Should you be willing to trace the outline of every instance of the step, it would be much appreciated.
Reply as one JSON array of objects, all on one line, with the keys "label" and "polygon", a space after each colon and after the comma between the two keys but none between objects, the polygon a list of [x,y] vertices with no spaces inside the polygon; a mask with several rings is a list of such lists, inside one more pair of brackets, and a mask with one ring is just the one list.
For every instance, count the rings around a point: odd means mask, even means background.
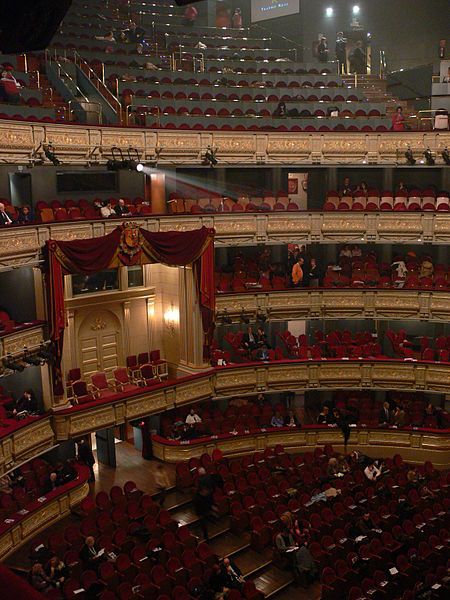
[{"label": "step", "polygon": [[250,535],[248,532],[244,532],[240,537],[228,530],[210,540],[209,545],[214,552],[221,558],[232,556],[248,548],[250,543]]},{"label": "step", "polygon": [[[163,507],[163,508],[171,512],[183,506],[192,502],[193,495],[191,491],[183,492],[175,488],[173,488],[169,490],[168,489]],[[156,494],[153,496],[157,502],[158,499],[158,494]]]},{"label": "step", "polygon": [[[291,585],[294,581],[294,577],[290,571],[284,571],[273,565],[270,565],[254,578],[253,581],[257,589],[264,593],[266,598],[274,597],[277,594]],[[292,598],[297,598],[296,590],[293,587],[292,592]]]},{"label": "step", "polygon": [[253,579],[257,573],[271,564],[271,557],[268,557],[254,550],[249,546],[237,554],[233,556],[233,560],[241,571],[244,577]]}]

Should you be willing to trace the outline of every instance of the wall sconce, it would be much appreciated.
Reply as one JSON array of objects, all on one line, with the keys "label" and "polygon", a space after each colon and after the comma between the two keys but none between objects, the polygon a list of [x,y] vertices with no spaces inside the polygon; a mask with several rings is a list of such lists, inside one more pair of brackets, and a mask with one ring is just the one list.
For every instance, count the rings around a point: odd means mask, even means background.
[{"label": "wall sconce", "polygon": [[175,335],[175,330],[179,322],[179,309],[174,307],[173,303],[171,303],[171,307],[165,311],[164,316],[164,323],[170,334],[173,336]]}]

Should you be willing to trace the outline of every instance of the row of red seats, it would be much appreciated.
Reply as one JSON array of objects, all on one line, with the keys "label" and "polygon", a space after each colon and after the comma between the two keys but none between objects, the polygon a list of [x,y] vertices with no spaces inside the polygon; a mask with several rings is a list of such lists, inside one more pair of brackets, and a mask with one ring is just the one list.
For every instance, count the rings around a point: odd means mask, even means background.
[{"label": "row of red seats", "polygon": [[160,122],[151,120],[147,123],[147,127],[154,129],[162,128],[172,130],[198,130],[243,131],[267,131],[290,132],[325,132],[336,131],[341,132],[345,131],[352,132],[386,132],[390,129],[385,125],[379,125],[375,126],[368,125],[364,125],[360,127],[354,124],[347,125],[339,124],[333,127],[326,125],[315,125],[309,124],[303,127],[299,125],[294,125],[290,126],[282,125],[277,126],[270,124],[259,126],[255,124],[247,126],[240,124],[233,126],[229,123],[218,126],[213,123],[207,123],[205,116],[205,122],[187,123],[182,123],[179,125],[169,122],[162,125]]}]

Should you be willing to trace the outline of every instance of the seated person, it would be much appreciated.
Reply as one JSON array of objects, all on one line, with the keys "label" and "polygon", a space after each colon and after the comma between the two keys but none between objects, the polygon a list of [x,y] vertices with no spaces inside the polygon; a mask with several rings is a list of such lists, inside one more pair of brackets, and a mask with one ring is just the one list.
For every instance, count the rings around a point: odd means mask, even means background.
[{"label": "seated person", "polygon": [[268,343],[267,337],[262,327],[258,327],[256,335],[256,342],[258,346],[265,346],[266,348],[270,348],[270,347]]},{"label": "seated person", "polygon": [[333,457],[329,459],[327,467],[327,477],[332,478],[336,477],[339,473],[340,473],[337,459]]},{"label": "seated person", "polygon": [[16,402],[13,411],[13,415],[16,415],[21,412],[34,413],[37,411],[37,403],[32,390],[26,390],[23,394],[21,398]]},{"label": "seated person", "polygon": [[58,481],[58,476],[56,472],[51,472],[43,488],[42,493],[46,494],[54,490],[62,484]]},{"label": "seated person", "polygon": [[115,217],[117,216],[113,208],[112,207],[111,202],[107,201],[104,201],[101,208],[100,209],[100,213],[102,218],[108,218]]},{"label": "seated person", "polygon": [[9,70],[3,69],[1,74],[0,85],[0,99],[10,104],[19,104],[21,98],[20,89],[21,91],[21,86]]},{"label": "seated person", "polygon": [[32,566],[28,576],[28,580],[31,586],[35,589],[45,595],[52,587],[52,583],[50,577],[47,576],[43,568],[42,563],[36,562]]},{"label": "seated person", "polygon": [[121,217],[126,216],[130,216],[131,214],[128,208],[125,204],[125,201],[121,198],[118,203],[114,208],[114,210],[116,214],[116,216]]},{"label": "seated person", "polygon": [[340,473],[345,473],[350,471],[350,468],[348,463],[344,455],[338,455],[337,460],[338,468]]},{"label": "seated person", "polygon": [[21,208],[19,212],[19,216],[16,222],[22,225],[29,224],[34,222],[34,219],[29,206],[26,206],[26,205]]},{"label": "seated person", "polygon": [[240,570],[234,562],[229,558],[224,558],[222,562],[221,569],[222,573],[224,577],[225,587],[229,589],[236,589],[241,590],[245,581]]},{"label": "seated person", "polygon": [[280,553],[284,554],[286,558],[292,566],[296,578],[300,575],[306,575],[311,580],[315,578],[317,574],[317,569],[313,558],[305,543],[305,540],[299,539],[298,544],[288,527],[288,521],[283,514],[282,519],[282,530],[277,535],[275,539],[275,543]]},{"label": "seated person", "polygon": [[221,568],[218,564],[213,564],[212,570],[207,586],[214,594],[214,598],[224,598],[227,593],[229,589],[226,585],[227,581],[227,577]]},{"label": "seated person", "polygon": [[95,569],[102,560],[104,556],[104,551],[98,549],[95,543],[95,539],[92,535],[85,538],[85,543],[82,547],[79,554],[80,558],[84,564],[85,568],[93,568]]},{"label": "seated person", "polygon": [[394,413],[392,421],[395,426],[400,427],[404,427],[406,423],[406,419],[405,412],[402,407],[398,406],[397,406]]},{"label": "seated person", "polygon": [[318,424],[327,424],[332,422],[331,415],[330,417],[329,411],[329,407],[327,406],[323,406],[318,416],[317,421]]},{"label": "seated person", "polygon": [[13,490],[11,477],[7,474],[0,478],[0,494],[12,494]]},{"label": "seated person", "polygon": [[279,411],[277,411],[271,420],[271,427],[275,427],[273,428],[279,427],[283,427],[284,425],[284,420],[282,416]]},{"label": "seated person", "polygon": [[297,427],[300,425],[299,421],[297,417],[292,410],[289,410],[287,415],[284,421],[284,426],[289,427]]},{"label": "seated person", "polygon": [[364,473],[367,479],[371,481],[376,481],[380,477],[382,473],[381,469],[380,469],[372,462],[364,469]]},{"label": "seated person", "polygon": [[59,587],[63,584],[69,573],[68,567],[64,563],[56,554],[50,560],[45,570],[47,576],[55,587]]},{"label": "seated person", "polygon": [[356,533],[355,537],[361,536],[366,536],[370,534],[374,529],[376,529],[375,525],[372,520],[369,512],[365,512],[360,519],[357,520],[355,524],[354,529],[351,533]]},{"label": "seated person", "polygon": [[201,417],[195,412],[194,408],[191,408],[188,415],[186,416],[185,423],[189,425],[193,425],[197,423],[201,423],[202,421]]},{"label": "seated person", "polygon": [[74,468],[67,462],[63,463],[58,463],[56,467],[55,471],[57,475],[57,480],[59,486],[69,481],[73,480],[76,476],[76,472]]},{"label": "seated person", "polygon": [[255,351],[254,356],[254,360],[260,360],[265,361],[269,360],[269,355],[267,346],[264,343],[264,345],[260,347]]}]

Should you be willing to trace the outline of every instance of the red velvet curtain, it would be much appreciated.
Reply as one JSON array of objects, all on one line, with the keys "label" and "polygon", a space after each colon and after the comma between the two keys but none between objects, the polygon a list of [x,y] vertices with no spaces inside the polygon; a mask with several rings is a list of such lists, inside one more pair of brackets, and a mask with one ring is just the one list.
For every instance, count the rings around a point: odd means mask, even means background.
[{"label": "red velvet curtain", "polygon": [[[48,256],[47,291],[51,329],[51,339],[55,346],[55,362],[57,371],[61,358],[63,335],[65,326],[63,274],[90,274],[103,270],[122,266],[141,265],[151,263],[160,263],[171,266],[184,266],[192,264],[197,277],[199,300],[202,317],[206,354],[211,343],[214,324],[215,297],[214,292],[214,229],[205,228],[184,232],[173,231],[163,232],[150,232],[133,225],[123,224],[106,236],[84,240],[66,241],[50,240],[46,242]],[[58,371],[55,382],[55,387],[62,383],[61,374]]]}]

